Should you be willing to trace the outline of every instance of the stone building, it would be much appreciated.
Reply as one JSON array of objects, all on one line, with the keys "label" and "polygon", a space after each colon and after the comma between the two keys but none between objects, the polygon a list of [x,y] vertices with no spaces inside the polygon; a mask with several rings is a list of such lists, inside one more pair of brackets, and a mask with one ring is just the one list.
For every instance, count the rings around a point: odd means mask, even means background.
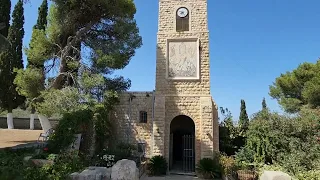
[{"label": "stone building", "polygon": [[207,8],[207,0],[159,0],[159,14],[157,40],[156,79],[155,90],[146,92],[126,92],[121,95],[120,102],[117,106],[114,115],[117,122],[117,136],[120,140],[135,143],[145,143],[146,156],[163,155],[169,163],[169,170],[186,171],[195,171],[195,165],[201,158],[208,157],[212,157],[214,151],[219,151],[219,135],[217,107],[212,98],[210,92],[210,70],[209,47],[209,38]]}]

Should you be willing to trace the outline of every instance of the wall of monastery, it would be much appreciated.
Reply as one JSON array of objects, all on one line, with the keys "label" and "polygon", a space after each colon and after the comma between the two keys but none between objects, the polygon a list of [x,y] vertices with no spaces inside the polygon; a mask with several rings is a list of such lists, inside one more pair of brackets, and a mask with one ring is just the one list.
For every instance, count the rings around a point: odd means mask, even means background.
[{"label": "wall of monastery", "polygon": [[[151,145],[151,139],[152,133],[151,129],[152,121],[152,117],[153,91],[149,92],[127,92],[120,94],[120,102],[116,105],[112,114],[112,118],[114,123],[115,128],[114,128],[116,132],[114,137],[116,137],[115,141],[121,142],[127,142],[135,144],[139,142],[146,142],[146,148],[147,156],[149,156],[151,151],[150,149]],[[140,123],[139,118],[139,111],[147,111],[147,123]],[[130,106],[130,102],[129,100],[131,94],[133,97]]]}]

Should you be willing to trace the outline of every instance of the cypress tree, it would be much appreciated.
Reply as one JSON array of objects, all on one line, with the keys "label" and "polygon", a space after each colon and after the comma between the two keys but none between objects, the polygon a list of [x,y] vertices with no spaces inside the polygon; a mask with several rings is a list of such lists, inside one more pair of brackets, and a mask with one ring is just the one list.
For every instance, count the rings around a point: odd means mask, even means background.
[{"label": "cypress tree", "polygon": [[4,52],[0,54],[0,73],[1,71],[0,80],[0,104],[1,108],[8,111],[7,122],[8,120],[8,128],[13,128],[12,115],[12,110],[16,108],[24,103],[24,97],[19,95],[16,90],[16,86],[13,83],[15,78],[16,72],[15,74],[14,69],[19,69],[23,68],[22,49],[23,44],[24,28],[23,29],[24,21],[24,13],[23,4],[22,0],[19,0],[15,6],[12,15],[12,24],[9,29],[7,38],[11,45],[9,49]]},{"label": "cypress tree", "polygon": [[247,114],[246,109],[245,101],[243,100],[241,100],[241,105],[240,112],[239,123],[240,133],[243,134],[247,131],[249,124],[249,119]]},{"label": "cypress tree", "polygon": [[265,99],[266,98],[263,98],[262,105],[262,110],[266,110],[267,109],[267,105]]},{"label": "cypress tree", "polygon": [[0,0],[0,53],[4,51],[4,50],[8,48],[9,44],[7,39],[6,38],[8,34],[8,30],[10,25],[10,19],[11,1],[9,0]]},{"label": "cypress tree", "polygon": [[[34,25],[33,30],[33,35],[31,41],[32,42],[35,37],[34,32],[36,30],[41,30],[45,31],[47,24],[48,6],[47,0],[43,0],[43,1],[41,5],[38,9],[38,16],[37,23]],[[31,65],[33,67],[38,68],[42,70],[43,70],[44,66],[45,65],[37,62],[32,62],[28,57],[27,59],[27,63],[28,61],[27,68]],[[28,50],[32,51],[33,49],[33,48],[30,42],[29,47],[30,49]]]},{"label": "cypress tree", "polygon": [[11,5],[11,1],[9,0],[0,0],[0,23],[4,23],[4,28],[0,30],[0,34],[5,37],[7,37],[10,24],[9,25],[10,21],[10,15]]}]

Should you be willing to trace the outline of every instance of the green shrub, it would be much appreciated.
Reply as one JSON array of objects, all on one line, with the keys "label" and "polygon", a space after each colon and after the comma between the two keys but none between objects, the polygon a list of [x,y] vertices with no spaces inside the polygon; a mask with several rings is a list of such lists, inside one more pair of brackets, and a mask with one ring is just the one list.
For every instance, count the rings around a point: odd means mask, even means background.
[{"label": "green shrub", "polygon": [[298,180],[320,180],[320,170],[312,170],[310,171],[296,173],[298,174],[294,177]]},{"label": "green shrub", "polygon": [[284,115],[280,115],[275,113],[270,113],[262,115],[260,114],[256,114],[250,123],[247,133],[247,141],[245,147],[240,150],[236,155],[236,160],[238,164],[247,165],[252,164],[258,167],[262,164],[278,164],[287,172],[294,175],[300,172],[306,172],[319,169],[320,159],[320,145],[317,139],[319,136],[319,128],[320,116],[313,111],[309,110],[300,112],[297,116],[292,117]]},{"label": "green shrub", "polygon": [[221,155],[220,158],[220,163],[222,167],[222,174],[227,175],[232,175],[237,169],[236,162],[234,158],[230,156]]},{"label": "green shrub", "polygon": [[135,145],[121,142],[122,143],[117,144],[115,148],[103,149],[99,151],[96,156],[94,161],[96,166],[110,167],[111,166],[118,161],[122,159],[131,159],[133,154],[133,151],[137,150],[137,148]]},{"label": "green shrub", "polygon": [[150,159],[150,163],[149,161],[147,168],[148,166],[148,170],[151,176],[152,175],[157,176],[164,175],[166,174],[168,166],[166,159],[162,156],[158,155],[159,156],[154,156]]},{"label": "green shrub", "polygon": [[24,179],[29,180],[63,180],[67,179],[70,174],[74,172],[78,172],[84,169],[85,167],[84,161],[78,156],[76,152],[71,152],[73,153],[66,153],[58,155],[55,159],[53,164],[49,164],[45,165],[42,167],[29,167],[25,168],[24,173]]},{"label": "green shrub", "polygon": [[196,166],[196,172],[203,176],[203,178],[221,178],[222,176],[222,168],[219,161],[219,157],[215,156],[213,159],[209,158],[204,158],[200,160]]},{"label": "green shrub", "polygon": [[80,110],[75,112],[69,113],[65,113],[61,119],[60,119],[59,123],[56,128],[54,133],[49,139],[48,144],[49,152],[54,153],[59,153],[63,151],[69,147],[75,139],[74,135],[80,133],[81,133],[86,130],[86,125],[92,120],[93,116],[93,112],[90,110]]},{"label": "green shrub", "polygon": [[23,170],[25,167],[24,160],[23,162],[24,157],[28,156],[32,156],[33,152],[34,154],[34,149],[22,149],[16,150],[6,149],[4,150],[0,150],[0,179],[3,180],[11,179],[9,180],[19,179],[19,177],[22,177]]}]

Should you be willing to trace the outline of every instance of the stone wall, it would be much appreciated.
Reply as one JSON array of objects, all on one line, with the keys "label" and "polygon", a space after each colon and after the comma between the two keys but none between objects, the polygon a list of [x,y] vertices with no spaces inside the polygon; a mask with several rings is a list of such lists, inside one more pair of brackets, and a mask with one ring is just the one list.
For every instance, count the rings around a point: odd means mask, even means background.
[{"label": "stone wall", "polygon": [[[157,56],[156,79],[156,94],[177,95],[210,95],[210,86],[209,43],[209,36],[207,18],[207,0],[195,0],[179,1],[159,0],[159,16],[157,40]],[[200,64],[200,79],[195,81],[175,81],[166,79],[167,63],[167,39],[176,39],[177,38],[199,38]],[[190,31],[184,32],[175,32],[175,16],[177,9],[182,6],[189,8],[190,18]]]},{"label": "stone wall", "polygon": [[[212,157],[213,151],[219,150],[218,109],[210,94],[210,70],[209,47],[209,37],[207,11],[207,0],[186,0],[182,1],[174,0],[159,0],[159,16],[157,40],[157,55],[156,78],[155,123],[154,122],[155,138],[155,148],[153,152],[156,154],[161,154],[166,156],[169,161],[170,131],[170,123],[177,115],[185,115],[193,119],[195,126],[196,146],[195,144],[196,157],[196,161],[205,157]],[[168,51],[168,42],[175,39],[182,42],[194,39],[199,39],[199,47],[196,47],[199,54],[199,59],[200,63],[199,68],[200,74],[199,79],[172,79],[168,78],[168,66],[171,56]],[[189,31],[181,32],[176,32],[176,12],[179,7],[186,7],[189,11],[190,24]],[[182,56],[180,59],[184,59]]]},{"label": "stone wall", "polygon": [[[183,115],[190,117],[194,121],[195,127],[195,140],[196,162],[201,158],[208,157],[212,157],[214,151],[219,151],[218,109],[210,93],[210,70],[209,47],[209,38],[207,14],[207,0],[186,0],[182,1],[176,0],[159,0],[159,19],[157,39],[156,80],[156,86],[154,103],[152,98],[153,92],[129,92],[121,94],[120,99],[120,103],[116,106],[113,119],[117,130],[116,135],[119,141],[132,142],[145,141],[147,144],[147,156],[156,155],[162,155],[166,157],[169,163],[170,129],[171,122],[176,116]],[[197,40],[197,46],[190,49],[195,49],[199,55],[199,67],[200,74],[198,79],[177,79],[173,80],[168,78],[168,43],[174,39],[183,42],[186,40]],[[190,15],[190,31],[186,32],[176,32],[176,12],[179,7],[184,7],[188,8]],[[139,111],[147,111],[148,115],[148,119],[147,123],[139,123]],[[129,98],[131,94],[135,96],[130,104]],[[154,104],[154,118],[152,118],[152,107]],[[183,59],[179,57],[176,59]]]},{"label": "stone wall", "polygon": [[[30,118],[15,118],[13,120],[15,130],[16,129],[30,129]],[[7,118],[5,117],[0,117],[0,128],[6,129],[7,127]],[[42,130],[42,128],[39,119],[35,119],[34,121],[35,125],[35,127],[34,125],[35,130]],[[53,128],[57,125],[59,121],[54,119],[50,119],[50,122]]]},{"label": "stone wall", "polygon": [[[112,114],[114,124],[116,128],[114,128],[116,132],[115,134],[118,141],[134,143],[135,144],[139,142],[146,142],[146,148],[147,156],[149,156],[151,151],[150,152],[151,144],[151,136],[152,132],[151,130],[152,120],[153,92],[151,91],[149,92],[128,92],[120,94],[120,104],[116,105]],[[141,123],[139,117],[139,111],[147,111],[147,123]],[[129,100],[131,94],[133,97],[130,106],[130,102]]]}]

